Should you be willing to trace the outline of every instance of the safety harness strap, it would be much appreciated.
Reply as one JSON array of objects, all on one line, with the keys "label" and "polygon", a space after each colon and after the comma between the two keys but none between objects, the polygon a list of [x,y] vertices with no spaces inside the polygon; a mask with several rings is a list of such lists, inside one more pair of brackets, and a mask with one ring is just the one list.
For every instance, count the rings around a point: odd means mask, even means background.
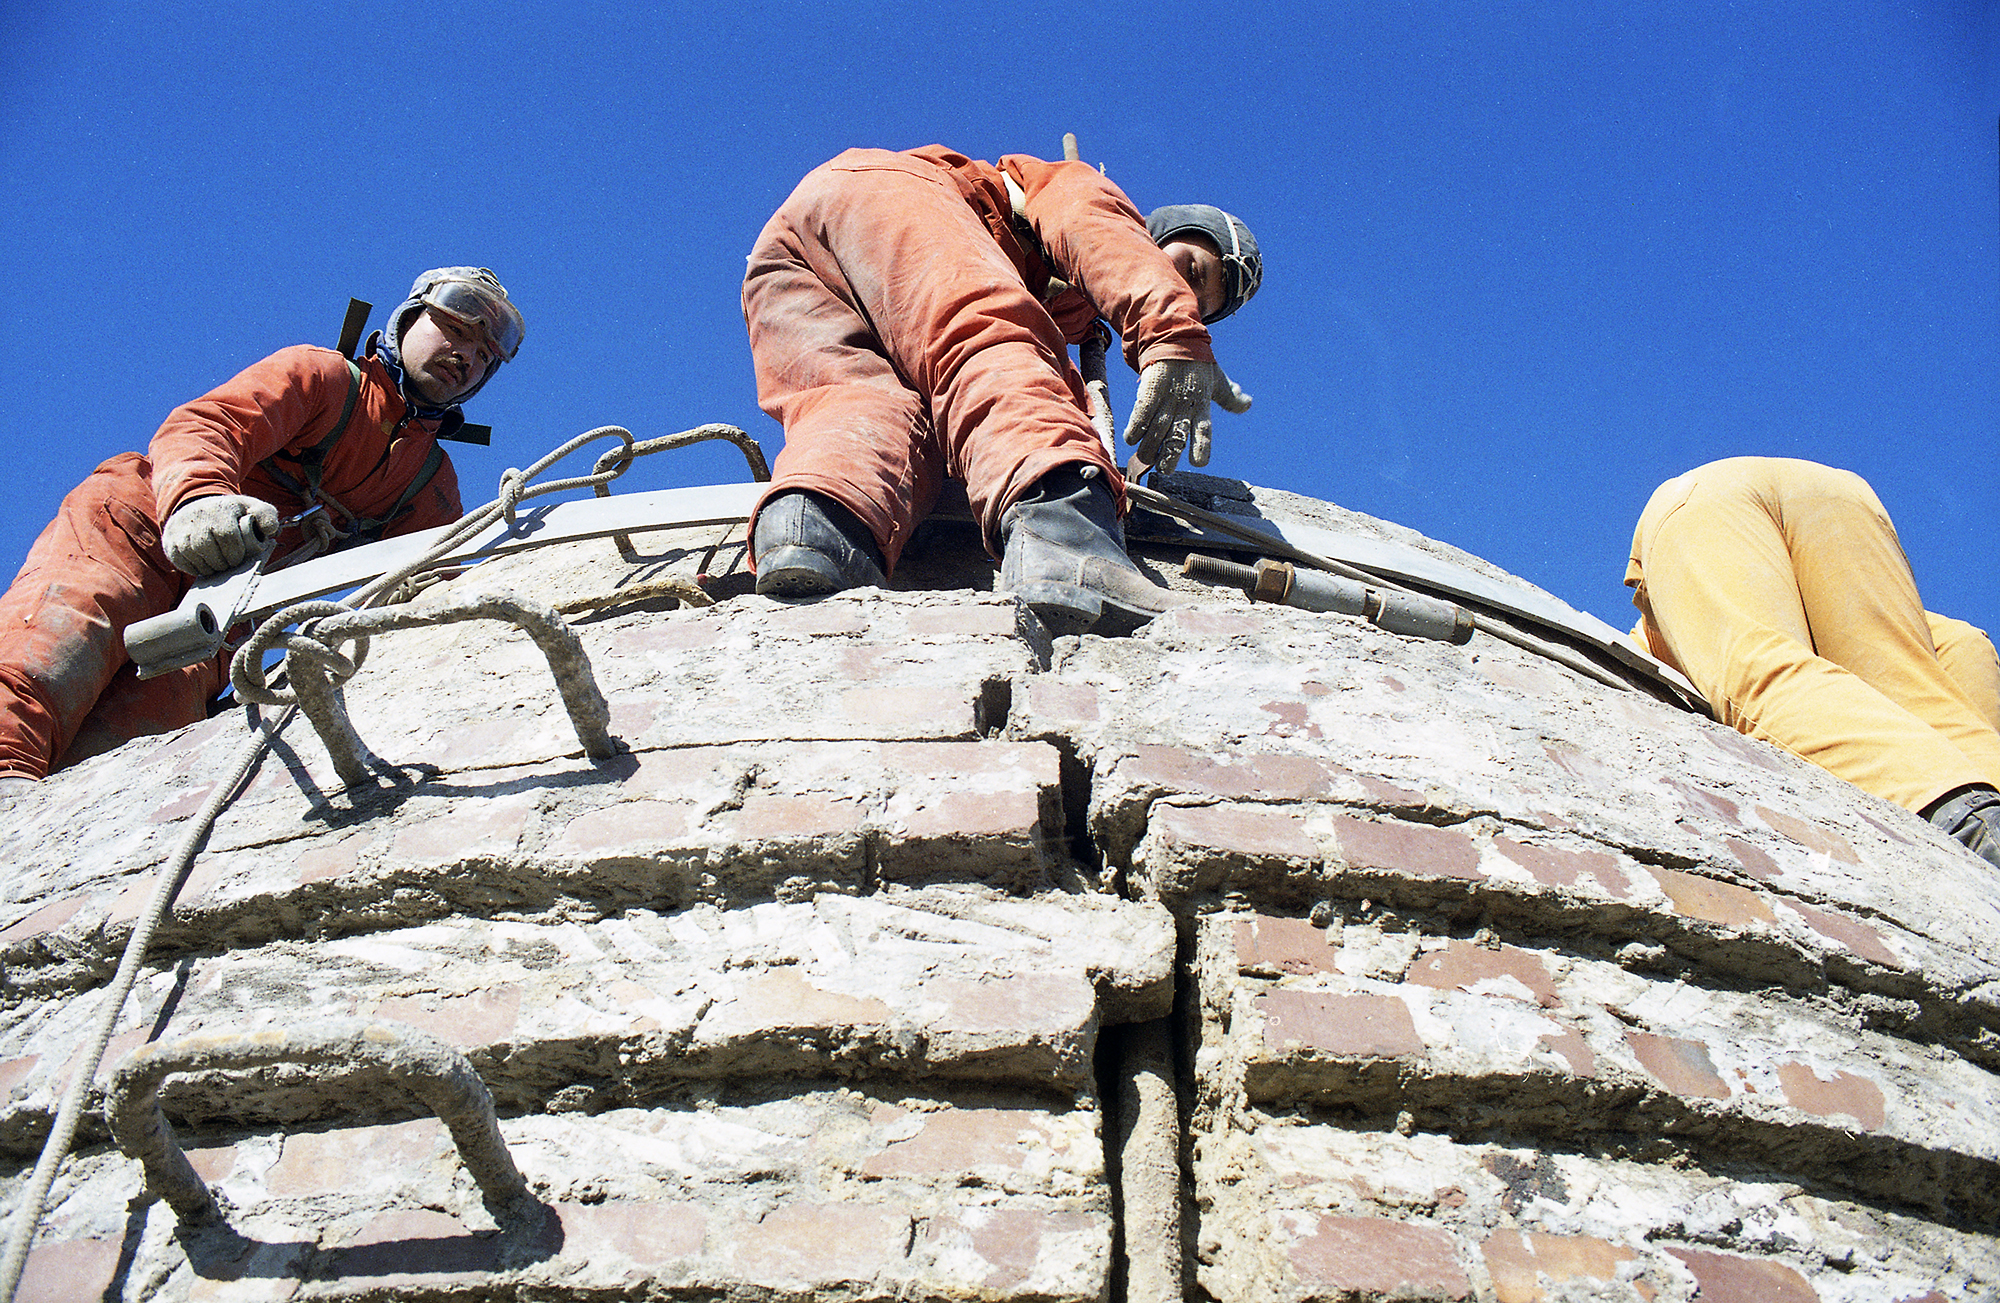
[{"label": "safety harness strap", "polygon": [[[346,358],[350,384],[340,417],[330,432],[312,446],[297,454],[279,453],[264,461],[261,467],[283,486],[307,503],[324,503],[348,521],[346,538],[362,537],[374,542],[384,527],[398,517],[433,478],[446,454],[434,440],[424,463],[388,512],[374,519],[357,516],[321,488],[326,457],[346,431],[360,394],[361,372],[355,361]],[[303,480],[285,472],[276,462],[282,456],[296,462]]]}]

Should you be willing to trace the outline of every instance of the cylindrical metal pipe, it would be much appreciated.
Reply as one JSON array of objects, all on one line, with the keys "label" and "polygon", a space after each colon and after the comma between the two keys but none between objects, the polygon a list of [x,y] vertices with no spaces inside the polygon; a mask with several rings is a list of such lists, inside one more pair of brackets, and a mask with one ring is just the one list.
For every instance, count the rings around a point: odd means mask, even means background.
[{"label": "cylindrical metal pipe", "polygon": [[1327,611],[1358,616],[1389,632],[1462,644],[1470,639],[1475,627],[1472,614],[1454,604],[1390,588],[1376,588],[1342,576],[1294,567],[1290,563],[1264,558],[1253,568],[1192,552],[1185,558],[1183,572],[1187,576],[1242,588],[1251,598],[1312,611]]}]

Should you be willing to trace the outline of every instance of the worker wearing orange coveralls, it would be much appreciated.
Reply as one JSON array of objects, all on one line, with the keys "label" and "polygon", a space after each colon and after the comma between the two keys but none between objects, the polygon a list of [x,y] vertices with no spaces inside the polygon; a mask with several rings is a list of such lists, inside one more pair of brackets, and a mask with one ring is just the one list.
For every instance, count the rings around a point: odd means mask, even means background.
[{"label": "worker wearing orange coveralls", "polygon": [[1710,463],[1666,482],[1654,493],[1637,524],[1626,575],[1642,618],[1636,634],[1654,654],[1683,671],[1728,725],[1778,745],[1885,799],[1919,813],[1998,866],[2000,862],[2000,662],[1987,635],[1967,623],[1926,612],[1892,523],[1867,482],[1849,472],[1802,460],[1741,457]]},{"label": "worker wearing orange coveralls", "polygon": [[[436,443],[463,423],[458,404],[478,390],[520,346],[522,321],[499,282],[483,268],[445,268],[425,273],[355,363],[332,349],[287,347],[170,414],[144,453],[114,455],[67,495],[0,603],[0,794],[132,737],[170,730],[201,719],[228,679],[226,656],[141,681],[124,653],[125,627],[173,608],[197,578],[232,570],[258,553],[257,538],[277,537],[276,560],[300,549],[301,532],[280,522],[321,502],[338,528],[358,542],[449,524],[462,512],[455,471]],[[347,422],[314,473],[314,449],[340,426]]]},{"label": "worker wearing orange coveralls", "polygon": [[1090,165],[1007,155],[996,167],[934,145],[908,152],[852,149],[809,174],[766,225],[749,257],[742,298],[763,410],[784,423],[786,440],[751,531],[760,594],[804,598],[858,585],[882,585],[948,476],[962,479],[988,551],[1003,560],[999,586],[1021,596],[1055,632],[1123,632],[1164,609],[1163,593],[1132,565],[1123,548],[1124,482],[1089,420],[1086,392],[1067,352],[1101,314],[1120,337],[1141,384],[1126,434],[1145,463],[1170,469],[1184,448],[1195,466],[1208,462],[1211,398],[1235,412],[1250,402],[1217,368],[1207,328],[1251,298],[1261,278],[1261,258],[1244,223],[1209,205],[1170,206],[1144,219],[1121,191]]}]

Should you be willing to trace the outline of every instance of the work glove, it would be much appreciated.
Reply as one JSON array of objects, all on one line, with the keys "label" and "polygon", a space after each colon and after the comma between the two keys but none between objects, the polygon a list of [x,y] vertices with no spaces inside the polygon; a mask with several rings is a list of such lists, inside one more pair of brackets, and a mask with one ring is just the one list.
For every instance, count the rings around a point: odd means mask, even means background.
[{"label": "work glove", "polygon": [[259,499],[240,495],[221,495],[194,500],[173,511],[162,532],[162,542],[169,560],[181,571],[202,578],[232,570],[259,553],[265,541],[276,536],[280,528],[280,515],[274,506]]},{"label": "work glove", "polygon": [[1235,414],[1249,409],[1252,399],[1213,363],[1179,360],[1151,362],[1141,373],[1134,405],[1124,436],[1128,444],[1138,444],[1136,458],[1154,469],[1172,471],[1184,449],[1192,466],[1206,466],[1210,459],[1212,428],[1209,406],[1211,399]]}]

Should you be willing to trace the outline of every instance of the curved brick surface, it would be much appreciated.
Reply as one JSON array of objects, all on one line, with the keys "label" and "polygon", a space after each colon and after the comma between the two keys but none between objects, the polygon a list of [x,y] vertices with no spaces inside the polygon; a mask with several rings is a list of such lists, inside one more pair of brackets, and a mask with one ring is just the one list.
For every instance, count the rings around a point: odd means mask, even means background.
[{"label": "curved brick surface", "polygon": [[[538,652],[491,623],[383,636],[347,692],[356,729],[385,766],[376,791],[342,792],[311,729],[295,722],[211,835],[113,1041],[112,1061],[151,1038],[364,1016],[416,1026],[465,1050],[498,1100],[501,1128],[538,1201],[526,1211],[485,1208],[439,1123],[357,1074],[174,1078],[162,1099],[230,1225],[181,1235],[93,1120],[59,1183],[22,1296],[152,1298],[1091,1300],[1120,1297],[1123,1248],[1172,1262],[1179,1247],[1128,1243],[1176,1220],[1120,1174],[1119,1023],[1174,1019],[1185,1161],[1187,1298],[1221,1301],[1940,1303],[2000,1294],[2000,881],[1926,825],[1760,743],[1484,636],[1457,648],[1210,592],[1129,639],[1052,639],[992,582],[968,528],[932,526],[891,593],[864,591],[793,607],[748,596],[739,541],[712,527],[521,554],[458,580],[595,603],[572,617],[611,705],[620,756],[584,759]],[[247,733],[237,714],[87,761],[23,798],[0,828],[0,1199],[19,1191],[109,973],[160,868]],[[1496,575],[1448,548],[1322,504],[1197,475],[1175,478],[1201,505],[1395,537]],[[721,603],[688,611],[621,591],[699,570]],[[1149,572],[1174,584],[1179,553],[1140,550]]]}]

